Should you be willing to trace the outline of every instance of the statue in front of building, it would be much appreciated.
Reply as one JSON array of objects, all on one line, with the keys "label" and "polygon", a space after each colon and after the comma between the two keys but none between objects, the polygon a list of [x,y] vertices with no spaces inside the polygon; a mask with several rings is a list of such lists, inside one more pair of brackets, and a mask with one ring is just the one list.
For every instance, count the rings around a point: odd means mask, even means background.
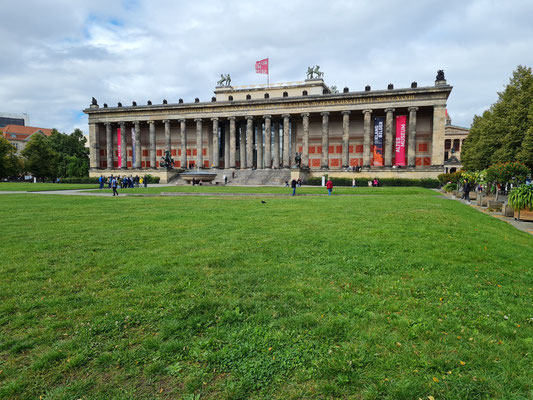
[{"label": "statue in front of building", "polygon": [[442,70],[438,70],[437,72],[436,81],[441,81],[445,80],[445,78],[444,71]]},{"label": "statue in front of building", "polygon": [[166,150],[161,162],[160,161],[160,166],[163,168],[172,169],[174,165],[174,161],[171,157],[170,151],[168,150]]},{"label": "statue in front of building", "polygon": [[217,80],[217,86],[230,86],[231,82],[231,79],[230,74],[225,74],[227,75],[221,74],[221,78],[218,82]]},{"label": "statue in front of building", "polygon": [[301,163],[302,159],[301,157],[301,153],[297,152],[295,154],[295,168],[301,168]]}]

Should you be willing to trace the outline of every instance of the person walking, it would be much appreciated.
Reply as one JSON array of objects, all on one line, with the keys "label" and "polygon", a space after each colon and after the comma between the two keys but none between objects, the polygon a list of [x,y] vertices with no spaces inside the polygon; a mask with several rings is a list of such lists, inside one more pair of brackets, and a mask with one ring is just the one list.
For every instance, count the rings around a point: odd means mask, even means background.
[{"label": "person walking", "polygon": [[104,181],[104,179],[102,175],[99,178],[99,189],[103,189]]},{"label": "person walking", "polygon": [[111,184],[113,191],[113,196],[118,196],[117,187],[117,179],[113,177],[112,182],[111,180]]},{"label": "person walking", "polygon": [[468,180],[466,178],[464,181],[464,188],[463,186],[464,194],[464,198],[469,205],[470,203],[470,199],[469,195],[471,188],[471,186]]},{"label": "person walking", "polygon": [[326,187],[328,192],[328,196],[331,196],[333,187],[333,181],[332,183],[331,178],[328,178],[328,181],[326,183]]},{"label": "person walking", "polygon": [[296,196],[295,195],[297,184],[297,182],[294,178],[291,182],[291,186],[293,190],[292,195],[292,196]]}]

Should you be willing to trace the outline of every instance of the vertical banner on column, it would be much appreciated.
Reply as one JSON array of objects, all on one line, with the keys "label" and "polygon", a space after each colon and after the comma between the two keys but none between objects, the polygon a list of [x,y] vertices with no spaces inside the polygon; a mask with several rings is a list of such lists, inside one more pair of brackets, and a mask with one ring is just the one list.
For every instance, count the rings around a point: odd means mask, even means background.
[{"label": "vertical banner on column", "polygon": [[374,120],[374,149],[373,153],[374,161],[374,166],[383,166],[383,139],[384,121],[384,117],[375,117]]},{"label": "vertical banner on column", "polygon": [[406,128],[406,122],[407,116],[396,116],[396,130],[395,153],[395,166],[406,166],[405,157],[405,150]]},{"label": "vertical banner on column", "polygon": [[132,151],[132,166],[136,165],[135,164],[136,159],[135,158],[135,130],[133,126],[131,129]]},{"label": "vertical banner on column", "polygon": [[122,156],[122,151],[121,146],[122,148],[121,137],[121,130],[119,127],[117,130],[117,143],[118,157],[118,161],[117,165],[119,169],[120,168],[122,167],[122,161],[121,154]]}]

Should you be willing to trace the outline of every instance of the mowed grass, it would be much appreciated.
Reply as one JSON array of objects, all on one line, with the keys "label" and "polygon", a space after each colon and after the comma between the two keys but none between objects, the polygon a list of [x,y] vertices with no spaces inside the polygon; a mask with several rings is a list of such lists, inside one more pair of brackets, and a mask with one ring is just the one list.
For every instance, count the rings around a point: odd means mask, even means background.
[{"label": "mowed grass", "polygon": [[[283,185],[277,186],[229,186],[207,185],[203,186],[179,185],[174,185],[170,186],[152,186],[137,188],[118,189],[118,193],[131,194],[159,194],[165,192],[196,193],[232,193],[247,194],[251,193],[262,194],[281,194],[292,195],[292,188]],[[426,189],[415,187],[407,187],[399,189],[395,187],[334,187],[333,194],[353,194],[376,195],[381,195],[398,194],[400,189],[402,195],[408,195],[428,193]],[[310,186],[305,186],[296,188],[296,196],[304,194],[318,194],[327,195],[327,189],[324,187]],[[112,193],[112,189],[104,189],[97,192]]]},{"label": "mowed grass", "polygon": [[44,191],[67,190],[90,189],[95,189],[99,188],[97,184],[84,184],[42,183],[14,182],[0,182],[0,191]]},{"label": "mowed grass", "polygon": [[85,197],[24,194],[1,196],[0,219],[0,399],[212,399],[323,399],[327,398],[384,399],[529,399],[533,396],[532,261],[533,237],[456,201],[442,199],[431,191],[396,188],[372,196],[272,197]]}]

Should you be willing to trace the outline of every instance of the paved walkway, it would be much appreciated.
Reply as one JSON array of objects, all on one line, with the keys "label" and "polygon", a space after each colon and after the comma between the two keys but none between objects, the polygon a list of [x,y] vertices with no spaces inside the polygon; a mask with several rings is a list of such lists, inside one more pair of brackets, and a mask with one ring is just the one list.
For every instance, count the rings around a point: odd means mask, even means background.
[{"label": "paved walkway", "polygon": [[479,206],[472,201],[471,204],[467,204],[464,200],[458,199],[452,195],[443,193],[438,190],[435,190],[442,194],[442,197],[452,200],[458,201],[475,209],[483,213],[491,216],[501,220],[508,223],[516,228],[525,232],[533,235],[533,222],[522,221],[518,221],[511,217],[502,216],[501,212],[493,212],[489,211],[486,207]]}]

